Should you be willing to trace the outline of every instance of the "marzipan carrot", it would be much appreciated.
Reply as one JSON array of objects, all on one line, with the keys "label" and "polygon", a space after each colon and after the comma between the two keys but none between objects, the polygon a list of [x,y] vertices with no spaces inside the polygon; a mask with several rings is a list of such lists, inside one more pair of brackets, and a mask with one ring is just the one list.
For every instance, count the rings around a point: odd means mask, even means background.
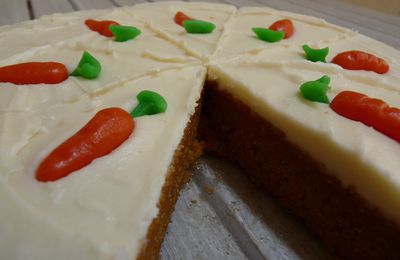
[{"label": "marzipan carrot", "polygon": [[348,51],[337,54],[332,60],[331,62],[336,64],[340,66],[345,69],[352,70],[360,70],[373,71],[379,74],[383,74],[389,71],[389,66],[385,60],[378,57],[372,54],[361,51],[351,50],[353,51]]},{"label": "marzipan carrot", "polygon": [[98,112],[87,124],[71,137],[52,151],[40,164],[36,171],[36,179],[43,182],[54,181],[64,177],[77,170],[89,164],[94,160],[110,153],[124,142],[131,134],[134,128],[134,121],[128,112],[120,108],[107,108]]},{"label": "marzipan carrot", "polygon": [[271,30],[277,31],[281,31],[285,33],[284,38],[285,39],[286,39],[292,36],[294,32],[294,26],[291,20],[287,19],[282,19],[284,20],[279,20],[273,23],[269,28]]},{"label": "marzipan carrot", "polygon": [[7,82],[16,84],[20,85],[25,84],[38,84],[42,83],[49,84],[54,84],[62,82],[68,78],[68,72],[67,68],[63,64],[55,62],[26,62],[28,63],[23,63],[1,67],[0,68],[0,82]]},{"label": "marzipan carrot", "polygon": [[331,101],[330,106],[336,113],[349,119],[361,122],[366,125],[371,127],[385,135],[399,142],[400,142],[400,109],[388,106],[384,101],[378,99],[372,98],[360,93],[351,91],[342,91]]},{"label": "marzipan carrot", "polygon": [[109,26],[112,25],[118,25],[120,24],[116,22],[111,20],[107,20],[99,21],[91,19],[87,19],[85,22],[86,25],[93,31],[95,31],[104,36],[108,37],[112,37],[114,36],[112,32],[110,31]]},{"label": "marzipan carrot", "polygon": [[175,23],[181,26],[183,26],[183,22],[187,20],[192,20],[194,19],[188,16],[182,12],[178,11],[180,12],[177,12],[174,18]]}]

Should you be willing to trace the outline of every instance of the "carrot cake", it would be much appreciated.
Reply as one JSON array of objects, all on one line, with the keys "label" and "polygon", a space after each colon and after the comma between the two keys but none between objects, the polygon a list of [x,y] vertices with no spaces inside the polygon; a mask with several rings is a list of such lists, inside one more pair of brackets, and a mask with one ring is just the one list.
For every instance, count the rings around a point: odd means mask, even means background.
[{"label": "carrot cake", "polygon": [[157,259],[161,243],[180,189],[189,178],[186,168],[204,151],[216,153],[238,163],[251,177],[256,179],[292,213],[302,219],[333,253],[343,257],[366,259],[400,259],[400,177],[399,173],[400,132],[400,51],[351,30],[330,24],[320,19],[263,7],[236,8],[230,5],[206,3],[160,2],[106,10],[95,10],[45,16],[40,19],[0,28],[0,201],[0,259]]}]

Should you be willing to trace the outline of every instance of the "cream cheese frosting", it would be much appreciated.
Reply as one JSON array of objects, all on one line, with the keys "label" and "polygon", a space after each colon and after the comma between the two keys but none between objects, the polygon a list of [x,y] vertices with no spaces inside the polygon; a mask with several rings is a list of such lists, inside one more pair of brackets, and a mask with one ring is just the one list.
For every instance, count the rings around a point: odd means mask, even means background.
[{"label": "cream cheese frosting", "polygon": [[[400,163],[396,157],[400,152],[400,144],[362,124],[340,117],[325,104],[312,103],[302,98],[298,90],[302,83],[327,75],[332,78],[328,95],[331,100],[341,90],[355,90],[384,100],[392,106],[399,107],[400,52],[384,44],[350,30],[327,23],[323,20],[262,7],[236,8],[229,5],[204,3],[160,2],[100,11],[96,10],[46,16],[40,19],[0,28],[0,66],[29,61],[57,61],[66,65],[70,72],[76,66],[83,51],[87,50],[101,62],[103,69],[99,79],[91,80],[71,77],[56,86],[43,84],[17,86],[10,83],[0,83],[0,212],[0,259],[132,259],[137,255],[151,221],[158,213],[157,204],[167,171],[190,117],[195,111],[206,75],[220,82],[225,89],[284,132],[289,140],[311,155],[346,186],[352,186],[367,200],[390,218],[400,223]],[[40,160],[54,148],[78,130],[99,110],[106,107],[118,106],[130,111],[137,103],[135,95],[144,89],[156,91],[164,96],[169,105],[165,113],[136,119],[136,129],[126,142],[110,154],[96,160],[89,165],[56,182],[40,183],[35,180],[34,172]],[[306,43],[315,48],[330,47],[329,62],[336,53],[352,49],[367,51],[387,60],[391,68],[387,74],[379,75],[373,72],[345,70],[336,65],[328,63],[313,63],[305,60],[301,45]],[[137,26],[142,32],[136,39],[123,43],[115,42],[88,29],[83,23],[88,18],[103,20],[110,19],[125,25]],[[266,43],[256,38],[251,31],[251,27],[267,27],[277,19],[292,19],[296,31],[292,38],[276,43]],[[217,25],[214,33],[203,35],[187,34],[183,28],[174,23],[173,17],[178,10],[194,18],[213,22]]]},{"label": "cream cheese frosting", "polygon": [[[195,2],[189,4],[182,2],[159,2],[155,4],[151,3],[137,5],[132,9],[132,13],[147,24],[154,32],[176,44],[188,53],[193,56],[203,60],[208,60],[215,50],[219,39],[225,28],[226,22],[234,15],[236,8],[232,6],[223,4],[214,4]],[[176,25],[172,18],[179,11],[184,12],[185,14],[194,19],[202,20],[214,23],[216,27],[212,34],[187,34],[183,28]]]},{"label": "cream cheese frosting", "polygon": [[[244,7],[239,9],[235,15],[225,27],[225,29],[214,55],[215,58],[235,56],[242,53],[251,52],[266,48],[274,48],[278,46],[283,46],[288,48],[291,46],[296,46],[304,44],[326,44],[333,40],[347,37],[356,33],[355,32],[345,28],[330,24],[321,19],[282,11],[277,11],[273,9],[265,7]],[[259,40],[250,28],[256,27],[267,28],[276,21],[289,18],[293,23],[295,30],[294,34],[289,38],[273,44]]]}]

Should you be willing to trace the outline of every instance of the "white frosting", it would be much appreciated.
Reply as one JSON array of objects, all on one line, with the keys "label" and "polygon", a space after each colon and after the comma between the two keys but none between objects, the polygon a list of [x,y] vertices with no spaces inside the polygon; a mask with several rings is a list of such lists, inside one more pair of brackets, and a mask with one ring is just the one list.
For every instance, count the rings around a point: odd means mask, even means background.
[{"label": "white frosting", "polygon": [[[309,102],[299,96],[298,88],[303,82],[316,79],[324,74],[331,76],[330,99],[341,90],[353,89],[384,100],[393,106],[400,107],[399,90],[400,52],[381,43],[346,29],[329,24],[319,19],[263,8],[242,8],[237,12],[234,6],[203,3],[163,2],[99,11],[88,11],[46,16],[38,20],[0,28],[0,66],[27,61],[56,61],[66,64],[70,72],[76,66],[83,51],[87,50],[101,62],[103,69],[99,79],[91,80],[71,77],[56,86],[46,85],[18,86],[8,83],[0,83],[0,212],[0,259],[133,259],[139,251],[151,221],[158,213],[157,204],[169,165],[199,98],[207,68],[200,63],[208,60],[209,76],[220,80],[229,92],[249,105],[262,116],[284,131],[290,140],[308,152],[346,185],[352,185],[364,197],[389,217],[400,222],[400,162],[394,157],[400,153],[399,144],[370,128],[336,115],[327,105]],[[67,177],[51,183],[38,183],[34,177],[34,172],[40,160],[54,148],[83,126],[96,112],[105,107],[118,106],[130,111],[136,104],[135,95],[145,88],[156,91],[166,98],[169,107],[165,113],[136,119],[136,127],[130,138],[114,151]],[[330,46],[329,60],[338,52],[350,49],[362,49],[384,58],[390,63],[391,71],[384,75],[361,71],[346,71],[335,65],[305,61],[300,47],[304,42],[314,47]],[[142,32],[135,40],[119,43],[89,30],[83,23],[86,18],[115,20],[122,24],[138,27]],[[276,43],[266,43],[255,38],[251,31],[251,27],[268,27],[272,22],[284,18],[293,19],[296,31],[292,38]],[[172,19],[177,11],[182,11],[194,18],[211,21],[217,26],[213,34],[199,35],[186,34]]]},{"label": "white frosting", "polygon": [[[225,24],[235,12],[236,8],[230,5],[202,3],[197,2],[188,4],[183,2],[157,2],[157,3],[138,4],[132,9],[132,13],[147,24],[154,32],[176,44],[191,55],[200,59],[206,60],[214,53],[219,39],[222,33]],[[191,18],[208,21],[213,23],[217,26],[211,34],[187,34],[182,26],[177,26],[172,18],[178,11],[182,11]]]},{"label": "white frosting", "polygon": [[[222,57],[233,56],[245,52],[253,52],[265,48],[274,48],[277,46],[282,46],[289,47],[294,45],[296,46],[304,44],[324,45],[333,40],[347,37],[355,33],[350,30],[330,24],[321,19],[302,15],[285,12],[278,12],[274,9],[263,7],[246,7],[240,9],[230,23],[226,26],[220,42],[214,56],[217,58]],[[250,28],[256,27],[267,28],[276,21],[282,19],[291,19],[295,28],[294,34],[288,39],[275,43],[269,43],[259,40]]]}]

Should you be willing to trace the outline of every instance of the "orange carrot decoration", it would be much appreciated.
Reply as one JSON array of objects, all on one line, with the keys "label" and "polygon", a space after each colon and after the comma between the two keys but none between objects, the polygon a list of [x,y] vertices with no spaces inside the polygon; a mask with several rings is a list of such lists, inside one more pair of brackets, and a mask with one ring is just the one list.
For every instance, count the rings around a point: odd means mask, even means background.
[{"label": "orange carrot decoration", "polygon": [[36,179],[43,182],[54,181],[64,177],[77,170],[89,164],[94,160],[110,153],[124,142],[132,133],[135,125],[134,121],[128,112],[120,108],[108,108],[100,111],[82,128],[76,133],[55,149],[43,160],[37,169],[36,174]]},{"label": "orange carrot decoration", "polygon": [[372,127],[383,134],[399,142],[400,142],[400,109],[388,106],[384,101],[378,99],[372,98],[360,93],[351,91],[343,91],[334,98],[330,104],[330,107],[337,113],[349,119],[361,122],[366,125]]},{"label": "orange carrot decoration", "polygon": [[282,19],[284,20],[279,20],[273,23],[269,28],[271,30],[277,31],[281,31],[285,33],[284,38],[285,39],[289,38],[293,35],[294,31],[294,26],[291,20],[287,19]]},{"label": "orange carrot decoration", "polygon": [[181,26],[183,26],[183,22],[187,20],[192,20],[194,19],[188,16],[182,12],[178,11],[180,12],[177,12],[174,18],[175,23]]},{"label": "orange carrot decoration", "polygon": [[112,37],[114,36],[110,29],[109,30],[110,25],[120,25],[117,22],[110,20],[99,21],[91,19],[87,19],[85,22],[86,26],[93,31],[97,32],[102,35],[108,37]]},{"label": "orange carrot decoration", "polygon": [[28,62],[2,67],[0,67],[0,82],[7,82],[16,84],[20,85],[25,84],[38,84],[42,83],[49,84],[54,84],[62,82],[68,78],[68,73],[67,69],[63,64],[55,62]]},{"label": "orange carrot decoration", "polygon": [[362,70],[373,71],[379,74],[383,74],[389,71],[389,66],[385,60],[375,56],[375,55],[360,51],[352,50],[353,51],[348,51],[340,53],[333,58],[331,62],[340,66],[345,69],[352,70]]}]

